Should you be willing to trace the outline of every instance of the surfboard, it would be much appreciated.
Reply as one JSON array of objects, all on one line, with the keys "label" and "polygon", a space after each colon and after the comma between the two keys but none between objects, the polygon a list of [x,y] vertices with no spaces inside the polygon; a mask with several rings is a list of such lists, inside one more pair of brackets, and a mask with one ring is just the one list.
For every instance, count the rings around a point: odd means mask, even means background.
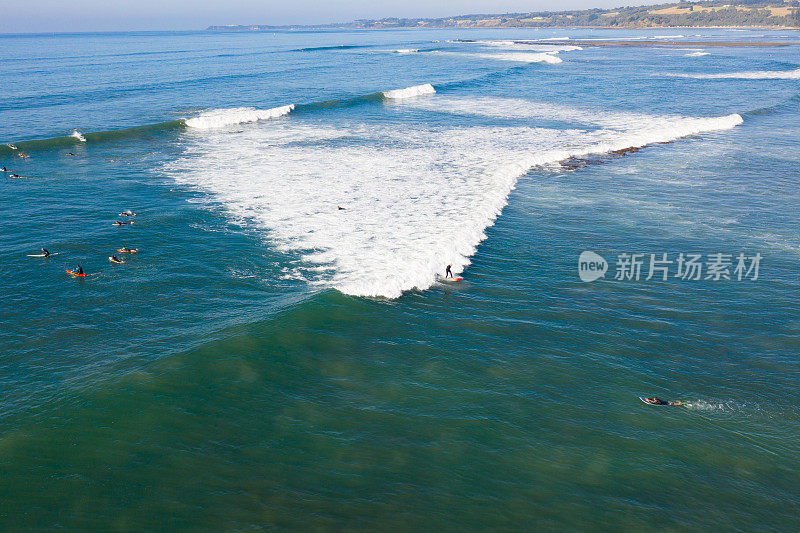
[{"label": "surfboard", "polygon": [[137,249],[128,249],[126,250],[121,248],[116,250],[120,253],[138,253],[139,250]]},{"label": "surfboard", "polygon": [[68,274],[74,277],[85,277],[88,275],[85,273],[81,274],[71,270],[67,269],[66,272]]},{"label": "surfboard", "polygon": [[[29,254],[28,257],[36,257],[41,258],[48,257],[44,254]],[[59,253],[51,253],[50,256],[60,255],[59,254]]]},{"label": "surfboard", "polygon": [[451,278],[446,277],[441,279],[443,280],[441,281],[450,282],[458,282],[463,280],[463,277],[459,277]]},{"label": "surfboard", "polygon": [[120,261],[116,260],[109,256],[108,258],[112,263],[123,264],[124,264],[124,261]]}]

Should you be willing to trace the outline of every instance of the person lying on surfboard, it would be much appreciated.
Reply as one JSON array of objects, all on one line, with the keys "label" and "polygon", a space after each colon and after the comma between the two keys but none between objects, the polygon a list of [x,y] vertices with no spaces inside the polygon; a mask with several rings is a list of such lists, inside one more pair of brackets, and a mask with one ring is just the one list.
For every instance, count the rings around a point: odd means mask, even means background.
[{"label": "person lying on surfboard", "polygon": [[654,397],[650,398],[644,397],[643,400],[647,403],[653,405],[660,405],[679,406],[684,405],[681,401],[674,402],[666,401],[654,396]]},{"label": "person lying on surfboard", "polygon": [[454,278],[454,276],[451,269],[452,268],[452,264],[448,264],[446,268],[446,273],[445,278],[449,277]]}]

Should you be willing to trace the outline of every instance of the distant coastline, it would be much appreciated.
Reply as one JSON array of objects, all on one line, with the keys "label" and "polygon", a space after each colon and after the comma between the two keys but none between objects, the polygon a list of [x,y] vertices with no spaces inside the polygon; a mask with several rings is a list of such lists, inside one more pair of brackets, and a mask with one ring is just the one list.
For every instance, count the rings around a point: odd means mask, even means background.
[{"label": "distant coastline", "polygon": [[365,19],[344,23],[313,25],[213,25],[206,29],[212,31],[249,31],[331,29],[405,29],[478,28],[482,29],[501,28],[559,28],[624,29],[747,28],[800,30],[800,0],[773,1],[743,0],[731,3],[724,0],[711,0],[702,2],[684,2],[645,6],[549,12],[540,12],[497,14],[476,14],[437,18],[403,18]]}]

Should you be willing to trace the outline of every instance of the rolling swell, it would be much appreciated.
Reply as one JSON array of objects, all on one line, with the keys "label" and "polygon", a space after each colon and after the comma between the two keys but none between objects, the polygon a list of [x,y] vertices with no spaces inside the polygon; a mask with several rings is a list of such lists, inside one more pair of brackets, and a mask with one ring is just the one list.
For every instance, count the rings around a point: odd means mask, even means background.
[{"label": "rolling swell", "polygon": [[772,114],[797,105],[800,101],[800,92],[779,103],[761,108],[759,108],[742,113],[743,116],[755,116]]},{"label": "rolling swell", "polygon": [[0,111],[13,110],[21,107],[28,108],[38,108],[77,103],[94,102],[110,100],[119,96],[127,96],[146,92],[173,89],[213,82],[223,82],[231,80],[252,79],[272,75],[285,75],[294,72],[306,71],[318,67],[306,66],[306,67],[278,70],[263,71],[244,74],[235,74],[161,82],[152,84],[143,84],[131,87],[123,87],[110,89],[106,88],[87,91],[77,91],[41,96],[30,96],[19,98],[12,98],[0,99]]},{"label": "rolling swell", "polygon": [[[163,132],[182,130],[186,127],[184,118],[171,121],[122,129],[88,133],[82,133],[87,142],[99,142],[110,141],[134,137],[145,136]],[[42,150],[54,148],[64,148],[84,143],[73,135],[45,139],[24,141],[13,143],[21,151],[27,151]],[[17,151],[5,144],[0,146],[0,155],[12,155]]]},{"label": "rolling swell", "polygon": [[[213,127],[221,127],[237,124],[254,122],[275,117],[269,115],[269,110],[259,110],[252,108],[246,108],[252,113],[241,115],[242,108],[236,108],[229,110],[218,110],[210,111],[193,118],[185,118],[153,124],[122,129],[87,133],[83,134],[87,142],[100,142],[149,135],[160,132],[175,131],[180,131],[192,126],[205,129],[197,120],[210,113],[230,112],[234,115],[228,120],[219,120]],[[391,91],[380,91],[373,93],[346,98],[328,100],[285,106],[292,108],[279,115],[291,113],[312,113],[319,110],[350,107],[370,103],[383,101],[386,97],[385,93]],[[59,137],[35,140],[21,141],[12,143],[20,150],[28,151],[68,147],[82,142],[71,134]],[[17,151],[4,143],[0,148],[0,155],[12,155]]]},{"label": "rolling swell", "polygon": [[298,52],[309,52],[318,51],[337,50],[360,49],[369,48],[373,48],[375,45],[335,45],[331,46],[322,46],[314,47],[298,48],[289,51]]}]

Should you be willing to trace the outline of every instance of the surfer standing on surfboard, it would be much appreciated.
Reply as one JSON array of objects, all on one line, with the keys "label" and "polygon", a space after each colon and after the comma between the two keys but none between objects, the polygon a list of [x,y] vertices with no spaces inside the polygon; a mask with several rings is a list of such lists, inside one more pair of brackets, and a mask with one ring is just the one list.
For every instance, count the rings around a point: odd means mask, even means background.
[{"label": "surfer standing on surfboard", "polygon": [[454,278],[454,276],[451,269],[452,265],[453,264],[448,264],[446,268],[446,273],[445,278],[449,277]]}]

